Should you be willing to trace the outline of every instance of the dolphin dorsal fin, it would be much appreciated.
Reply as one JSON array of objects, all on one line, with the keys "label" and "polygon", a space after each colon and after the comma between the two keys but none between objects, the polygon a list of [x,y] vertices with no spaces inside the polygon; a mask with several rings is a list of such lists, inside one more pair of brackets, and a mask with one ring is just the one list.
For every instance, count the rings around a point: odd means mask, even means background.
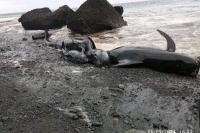
[{"label": "dolphin dorsal fin", "polygon": [[88,36],[88,40],[92,43],[92,49],[96,49],[96,46],[94,42],[91,37]]},{"label": "dolphin dorsal fin", "polygon": [[176,45],[172,38],[167,34],[164,32],[158,29],[157,30],[167,41],[167,51],[170,52],[175,52],[176,50]]}]

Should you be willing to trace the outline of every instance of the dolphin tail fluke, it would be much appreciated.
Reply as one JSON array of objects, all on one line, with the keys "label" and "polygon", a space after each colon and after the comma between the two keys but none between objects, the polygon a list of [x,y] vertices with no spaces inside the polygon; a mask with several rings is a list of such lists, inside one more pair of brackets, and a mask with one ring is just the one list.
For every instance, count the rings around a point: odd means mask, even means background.
[{"label": "dolphin tail fluke", "polygon": [[171,52],[175,52],[176,50],[176,45],[172,38],[167,34],[164,32],[158,29],[157,30],[167,41],[167,51]]}]

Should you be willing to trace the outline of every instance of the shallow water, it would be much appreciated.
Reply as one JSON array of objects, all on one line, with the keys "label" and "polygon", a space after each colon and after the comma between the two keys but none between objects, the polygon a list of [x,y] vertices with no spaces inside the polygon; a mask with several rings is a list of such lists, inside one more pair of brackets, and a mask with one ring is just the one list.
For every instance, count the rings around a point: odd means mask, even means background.
[{"label": "shallow water", "polygon": [[161,2],[157,1],[157,2],[142,6],[141,5],[137,7],[137,3],[133,4],[133,8],[125,8],[124,18],[128,23],[128,25],[116,30],[100,33],[93,35],[98,46],[100,48],[108,50],[120,46],[125,45],[144,46],[156,48],[166,49],[166,42],[164,38],[155,30],[158,29],[162,30],[169,34],[175,41],[177,45],[177,52],[186,54],[192,56],[200,56],[200,1],[195,1],[189,0],[191,1],[170,1],[169,3],[165,2]]}]

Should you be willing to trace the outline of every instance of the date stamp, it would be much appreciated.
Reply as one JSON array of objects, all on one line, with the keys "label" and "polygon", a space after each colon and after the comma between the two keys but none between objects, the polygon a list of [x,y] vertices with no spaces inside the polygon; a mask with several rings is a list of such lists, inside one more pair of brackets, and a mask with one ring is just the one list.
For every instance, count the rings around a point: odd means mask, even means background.
[{"label": "date stamp", "polygon": [[185,130],[177,130],[179,131],[175,130],[147,130],[147,133],[193,133],[193,131],[189,129]]}]

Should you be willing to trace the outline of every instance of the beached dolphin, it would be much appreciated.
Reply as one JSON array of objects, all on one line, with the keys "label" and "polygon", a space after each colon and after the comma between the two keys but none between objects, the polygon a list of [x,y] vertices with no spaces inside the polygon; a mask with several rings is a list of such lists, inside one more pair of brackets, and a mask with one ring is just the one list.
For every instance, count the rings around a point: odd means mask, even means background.
[{"label": "beached dolphin", "polygon": [[152,68],[151,69],[163,72],[170,73],[176,73],[178,74],[195,76],[199,73],[200,61],[198,57],[198,59],[194,59],[183,54],[174,53],[176,49],[175,43],[174,42],[171,37],[162,31],[158,30],[159,33],[166,38],[167,42],[167,50],[163,50],[151,48],[144,47],[124,46],[108,51],[105,51],[98,49],[90,51],[89,59],[94,65],[101,66],[110,65],[114,67],[139,67],[137,66],[143,67]]},{"label": "beached dolphin", "polygon": [[88,36],[86,37],[77,37],[71,38],[71,40],[68,39],[67,41],[63,40],[65,41],[62,41],[62,49],[65,49],[67,51],[76,50],[80,52],[83,52],[83,50],[86,55],[87,53],[88,52],[92,50],[92,49],[96,49],[96,47],[94,41]]}]

